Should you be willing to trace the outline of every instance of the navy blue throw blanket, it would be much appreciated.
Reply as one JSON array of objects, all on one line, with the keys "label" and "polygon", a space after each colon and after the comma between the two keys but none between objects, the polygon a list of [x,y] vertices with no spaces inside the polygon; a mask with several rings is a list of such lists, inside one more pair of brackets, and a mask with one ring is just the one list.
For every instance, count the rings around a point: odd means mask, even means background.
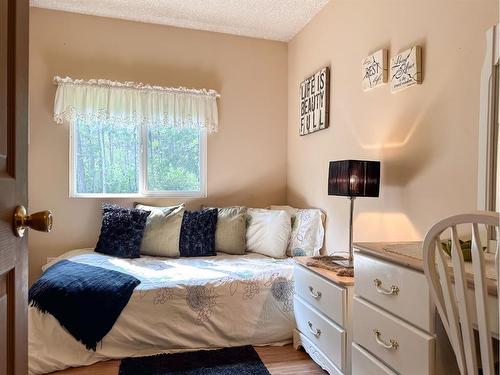
[{"label": "navy blue throw blanket", "polygon": [[29,303],[43,313],[49,313],[54,316],[65,329],[76,339],[85,345],[88,350],[96,350],[97,345],[111,329],[132,295],[134,288],[141,282],[134,277],[123,273],[94,266],[82,264],[66,260],[62,260],[49,268],[33,285],[29,291]]}]

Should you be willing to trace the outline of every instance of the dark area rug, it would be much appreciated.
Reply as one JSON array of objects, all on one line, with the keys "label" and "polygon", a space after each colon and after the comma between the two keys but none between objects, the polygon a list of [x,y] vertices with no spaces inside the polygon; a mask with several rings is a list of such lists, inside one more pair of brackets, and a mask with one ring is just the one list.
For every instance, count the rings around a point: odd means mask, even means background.
[{"label": "dark area rug", "polygon": [[251,346],[244,346],[242,347],[227,348],[216,350],[204,350],[192,352],[169,354],[162,354],[148,357],[128,358],[121,361],[119,375],[232,375],[270,375],[254,348]]}]

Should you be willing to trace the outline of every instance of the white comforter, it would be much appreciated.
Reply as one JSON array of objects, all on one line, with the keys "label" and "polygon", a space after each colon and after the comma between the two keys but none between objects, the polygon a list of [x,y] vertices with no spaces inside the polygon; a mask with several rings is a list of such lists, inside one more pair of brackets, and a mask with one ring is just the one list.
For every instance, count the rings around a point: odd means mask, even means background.
[{"label": "white comforter", "polygon": [[45,373],[70,367],[87,365],[107,359],[149,355],[164,352],[245,345],[283,344],[290,341],[294,325],[293,316],[293,286],[292,277],[293,263],[291,259],[278,260],[252,253],[242,256],[220,255],[213,257],[172,259],[153,257],[143,257],[135,259],[122,259],[99,254],[89,249],[69,252],[57,259],[46,267],[63,258],[73,261],[107,268],[130,274],[141,280],[141,284],[136,288],[130,300],[113,327],[98,346],[96,352],[89,351],[65,330],[52,315],[41,313],[33,307],[29,307],[29,371],[33,374]]}]

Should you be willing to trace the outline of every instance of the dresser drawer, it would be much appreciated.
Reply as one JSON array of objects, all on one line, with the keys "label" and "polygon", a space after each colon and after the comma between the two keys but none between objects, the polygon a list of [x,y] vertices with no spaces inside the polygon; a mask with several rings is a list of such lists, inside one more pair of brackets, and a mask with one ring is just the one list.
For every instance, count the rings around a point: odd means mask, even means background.
[{"label": "dresser drawer", "polygon": [[353,343],[352,346],[352,375],[398,375],[390,369],[368,352],[357,344]]},{"label": "dresser drawer", "polygon": [[[424,375],[433,373],[435,346],[434,338],[366,301],[354,296],[353,307],[353,341],[364,348],[399,373],[406,375]],[[395,347],[389,347],[392,339]],[[414,301],[413,306],[417,305],[419,301]]]},{"label": "dresser drawer", "polygon": [[433,332],[433,313],[427,281],[424,274],[407,268],[386,262],[360,253],[356,253],[355,258],[356,280],[355,288],[356,294],[399,317],[419,327],[428,332]]},{"label": "dresser drawer", "polygon": [[296,294],[315,308],[319,310],[329,318],[338,324],[343,327],[345,323],[346,290],[338,286],[300,265],[296,265],[294,269],[295,289]]},{"label": "dresser drawer", "polygon": [[344,330],[323,316],[299,297],[294,296],[294,310],[297,329],[310,340],[313,344],[317,346],[324,355],[336,366],[343,371],[345,370],[345,350],[346,334]]}]

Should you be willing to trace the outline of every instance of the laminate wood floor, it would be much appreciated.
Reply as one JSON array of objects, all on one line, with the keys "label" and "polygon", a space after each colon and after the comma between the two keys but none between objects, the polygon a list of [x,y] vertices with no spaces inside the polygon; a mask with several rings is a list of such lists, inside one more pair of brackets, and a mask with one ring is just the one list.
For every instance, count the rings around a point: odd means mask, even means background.
[{"label": "laminate wood floor", "polygon": [[[277,347],[270,346],[262,347],[255,347],[261,359],[272,375],[297,375],[301,374],[314,375],[325,375],[326,373],[315,363],[311,359],[303,350],[295,351],[291,345]],[[117,375],[119,367],[119,360],[112,360],[101,362],[90,366],[70,369],[53,373],[53,375],[85,375],[89,374],[96,375]]]}]

